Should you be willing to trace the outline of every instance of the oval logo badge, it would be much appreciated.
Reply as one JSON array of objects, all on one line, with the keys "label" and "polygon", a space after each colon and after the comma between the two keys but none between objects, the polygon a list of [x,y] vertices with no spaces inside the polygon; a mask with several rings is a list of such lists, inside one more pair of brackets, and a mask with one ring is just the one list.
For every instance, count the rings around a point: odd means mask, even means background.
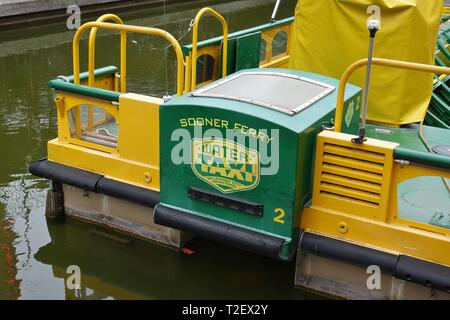
[{"label": "oval logo badge", "polygon": [[233,141],[222,139],[192,139],[192,169],[197,177],[209,184],[223,193],[228,193],[251,190],[259,184],[260,178],[260,174],[259,153],[255,150],[247,148]]}]

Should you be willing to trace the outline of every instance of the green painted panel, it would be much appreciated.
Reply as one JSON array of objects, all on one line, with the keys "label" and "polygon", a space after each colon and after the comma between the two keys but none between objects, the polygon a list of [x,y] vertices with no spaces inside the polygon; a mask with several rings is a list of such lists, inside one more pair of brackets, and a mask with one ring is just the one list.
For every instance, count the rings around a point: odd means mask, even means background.
[{"label": "green painted panel", "polygon": [[253,68],[259,68],[260,58],[261,36],[261,32],[256,32],[254,33],[238,37],[236,40],[236,71]]},{"label": "green painted panel", "polygon": [[[192,214],[205,217],[269,235],[283,238],[285,242],[280,253],[280,259],[290,260],[295,253],[301,212],[304,205],[311,199],[312,171],[316,138],[323,124],[328,124],[334,118],[336,95],[336,90],[298,114],[293,116],[271,109],[242,101],[207,97],[195,97],[190,94],[174,98],[161,106],[160,115],[161,131],[161,204]],[[219,193],[244,201],[260,204],[264,207],[262,217],[202,201],[190,199],[188,195],[188,187],[200,188],[209,192]],[[261,160],[258,167],[246,163],[244,167],[228,161],[230,157],[239,156],[243,154],[258,155]],[[299,71],[276,69],[275,71],[300,75],[336,86],[339,81],[323,76]],[[346,108],[352,101],[354,106],[361,93],[359,88],[349,85],[346,94]],[[355,113],[350,117],[348,130],[355,132],[359,118]],[[242,141],[226,135],[239,132],[244,128],[245,133]],[[240,146],[232,145],[229,141],[239,141]],[[226,161],[219,162],[216,158],[225,157]],[[276,221],[276,216],[282,216],[281,223]],[[266,72],[271,70],[255,70],[251,72]]]},{"label": "green painted panel", "polygon": [[[230,38],[228,42],[228,46],[227,53],[228,51],[227,58],[227,75],[229,75],[235,72],[236,72],[236,38]],[[219,78],[221,78],[222,72],[221,74],[222,66],[222,60],[223,46],[221,46],[220,51],[220,64],[219,62],[220,67]]]},{"label": "green painted panel", "polygon": [[[366,132],[368,137],[388,141],[399,143],[401,148],[419,151],[423,152],[427,152],[427,150],[420,138],[418,133],[419,129],[419,125],[410,125],[406,127],[396,128],[373,124],[368,124]],[[424,135],[428,143],[432,146],[449,144],[450,138],[450,130],[427,126],[423,126]]]}]

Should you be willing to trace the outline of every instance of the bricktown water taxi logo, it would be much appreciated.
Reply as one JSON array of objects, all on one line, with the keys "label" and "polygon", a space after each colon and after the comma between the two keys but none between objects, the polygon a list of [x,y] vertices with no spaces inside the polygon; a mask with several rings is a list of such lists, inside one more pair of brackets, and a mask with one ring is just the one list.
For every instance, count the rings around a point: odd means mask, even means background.
[{"label": "bricktown water taxi logo", "polygon": [[192,170],[199,178],[209,184],[223,193],[229,193],[249,190],[254,188],[259,184],[260,178],[260,168],[259,153],[252,149],[247,148],[233,141],[222,139],[192,139]]}]

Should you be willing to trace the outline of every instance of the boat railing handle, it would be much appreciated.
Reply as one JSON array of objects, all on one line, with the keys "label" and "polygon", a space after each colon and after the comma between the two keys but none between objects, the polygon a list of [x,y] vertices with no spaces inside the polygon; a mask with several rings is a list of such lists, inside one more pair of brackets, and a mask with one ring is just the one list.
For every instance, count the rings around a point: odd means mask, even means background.
[{"label": "boat railing handle", "polygon": [[175,50],[177,61],[177,95],[183,95],[184,69],[185,65],[183,55],[180,44],[178,42],[170,33],[162,29],[128,25],[100,22],[89,22],[82,25],[75,34],[73,42],[73,57],[74,79],[74,84],[80,84],[80,60],[79,45],[81,37],[88,29],[95,28],[113,30],[123,32],[130,32],[151,35],[162,37],[168,41]]},{"label": "boat railing handle", "polygon": [[[372,65],[376,65],[381,66],[414,71],[427,73],[450,74],[450,68],[444,67],[440,67],[433,65],[424,64],[395,60],[386,59],[378,58],[372,58]],[[346,85],[349,79],[353,73],[357,70],[362,67],[367,66],[368,62],[368,58],[357,61],[350,65],[340,78],[337,101],[336,105],[335,124],[335,131],[340,132],[342,128],[342,122],[344,103]]]},{"label": "boat railing handle", "polygon": [[[99,28],[92,28],[89,38],[88,71],[89,76],[88,81],[89,86],[93,87],[95,83],[95,77],[94,73],[95,69],[95,56],[96,36]],[[126,63],[127,41],[126,32],[121,30],[121,48],[120,83],[120,91],[125,94],[126,90],[126,74],[127,72]],[[105,14],[98,18],[95,22],[105,22],[109,20],[119,24],[124,24],[121,18],[116,15],[112,14]]]},{"label": "boat railing handle", "polygon": [[207,7],[200,10],[197,14],[194,20],[193,27],[192,57],[191,70],[191,90],[195,90],[197,83],[197,77],[196,79],[197,72],[197,68],[198,36],[198,29],[199,23],[203,15],[207,13],[211,14],[214,17],[222,24],[223,32],[223,37],[222,60],[222,77],[225,77],[227,74],[227,61],[228,39],[228,26],[225,18],[214,10]]}]

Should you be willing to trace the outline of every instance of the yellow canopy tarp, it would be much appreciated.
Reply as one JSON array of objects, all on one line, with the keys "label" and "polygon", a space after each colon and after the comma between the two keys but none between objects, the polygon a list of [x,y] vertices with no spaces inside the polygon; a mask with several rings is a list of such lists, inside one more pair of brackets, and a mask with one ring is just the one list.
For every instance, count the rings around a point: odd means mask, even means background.
[{"label": "yellow canopy tarp", "polygon": [[[290,64],[291,68],[322,74],[337,78],[355,61],[367,57],[369,37],[367,26],[368,15],[367,8],[371,5],[378,5],[381,9],[381,28],[376,35],[374,57],[430,64],[434,64],[434,55],[440,20],[443,8],[443,0],[299,0],[295,12],[294,37]],[[368,109],[368,120],[397,125],[423,121],[431,97],[433,75],[375,66],[372,70],[371,86]],[[349,81],[364,88],[365,76],[365,69],[360,69]]]}]

